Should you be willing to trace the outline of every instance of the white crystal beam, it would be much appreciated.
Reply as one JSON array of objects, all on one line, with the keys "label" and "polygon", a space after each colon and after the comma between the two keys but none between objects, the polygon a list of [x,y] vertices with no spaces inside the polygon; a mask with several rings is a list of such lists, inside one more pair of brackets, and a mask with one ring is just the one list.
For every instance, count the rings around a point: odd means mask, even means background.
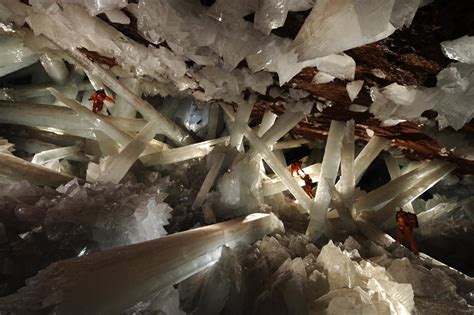
[{"label": "white crystal beam", "polygon": [[339,182],[339,190],[341,194],[342,202],[342,207],[337,210],[346,228],[350,229],[354,229],[355,227],[353,220],[352,210],[353,206],[355,185],[354,170],[354,156],[355,146],[354,125],[354,121],[351,120],[346,123],[346,129],[342,144],[341,159],[341,176]]},{"label": "white crystal beam", "polygon": [[[112,111],[113,116],[128,118],[136,118],[136,109],[130,104],[120,94],[116,98],[115,103],[116,103]],[[133,78],[122,78],[118,80],[123,84],[129,87],[132,92],[138,96],[142,95],[141,94],[140,89],[140,80]]]},{"label": "white crystal beam", "polygon": [[383,150],[387,149],[391,142],[387,139],[375,136],[370,139],[370,140],[363,149],[357,156],[354,162],[355,184],[357,185],[365,171],[372,162],[379,154]]},{"label": "white crystal beam", "polygon": [[[268,165],[281,180],[296,199],[301,204],[305,211],[309,211],[311,204],[311,200],[298,183],[291,175],[286,166],[281,163],[262,139],[258,137],[254,131],[248,126],[245,127],[245,136],[256,151],[267,163]],[[221,105],[224,111],[229,117],[230,120],[235,120],[233,112],[231,108],[224,104]]]},{"label": "white crystal beam", "polygon": [[258,136],[261,137],[272,127],[276,120],[278,116],[271,111],[270,110],[266,110],[262,118],[262,120],[257,133]]},{"label": "white crystal beam", "polygon": [[358,212],[370,210],[371,212],[381,208],[387,203],[398,195],[401,191],[408,190],[419,181],[420,177],[427,176],[445,164],[441,161],[437,160],[432,160],[434,161],[425,162],[417,168],[403,175],[392,180],[388,183],[376,189],[357,199],[354,205]]},{"label": "white crystal beam", "polygon": [[420,178],[416,183],[407,189],[403,189],[400,194],[382,208],[376,211],[372,211],[364,213],[364,218],[372,222],[377,225],[381,225],[388,220],[394,218],[397,207],[404,207],[407,203],[411,202],[446,176],[457,167],[445,162],[436,169]]},{"label": "white crystal beam", "polygon": [[205,200],[206,196],[212,187],[218,175],[223,163],[226,155],[222,152],[217,152],[212,158],[212,164],[198,193],[192,205],[193,209],[199,208]]},{"label": "white crystal beam", "polygon": [[38,273],[34,280],[14,294],[0,299],[0,308],[4,310],[37,312],[47,309],[59,314],[117,314],[143,300],[152,294],[179,282],[208,267],[219,259],[221,246],[225,245],[233,248],[238,242],[253,243],[267,234],[283,230],[283,224],[275,215],[256,213],[246,217],[174,234],[146,242],[94,253],[90,255],[56,262]]},{"label": "white crystal beam", "polygon": [[227,145],[229,142],[230,136],[220,138],[197,143],[160,152],[144,155],[139,159],[147,166],[162,165],[176,163],[184,161],[195,158],[199,158],[205,156],[211,152],[216,145]]},{"label": "white crystal beam", "polygon": [[[268,196],[276,194],[287,190],[286,186],[279,177],[277,177],[270,180],[264,181],[262,183],[263,195]],[[320,176],[321,164],[317,163],[307,167],[303,168],[303,171],[310,176],[313,180],[313,182],[317,182]],[[297,176],[296,179],[300,186],[304,186],[305,182]]]},{"label": "white crystal beam", "polygon": [[447,203],[441,203],[429,209],[418,214],[417,217],[419,225],[421,226],[427,223],[431,220],[437,219],[439,217],[444,216],[457,209],[467,204],[474,202],[474,196],[470,196],[459,201]]},{"label": "white crystal beam", "polygon": [[184,145],[191,144],[193,141],[189,134],[187,133],[173,122],[154,109],[152,105],[138,96],[125,86],[118,80],[116,78],[114,74],[91,61],[77,50],[73,50],[71,53],[74,60],[93,75],[99,78],[118,95],[122,97],[130,104],[136,108],[136,110],[140,112],[146,120],[158,120],[162,126],[164,134],[174,142],[179,145]]},{"label": "white crystal beam", "polygon": [[[400,170],[399,164],[395,158],[391,155],[389,154],[384,157],[384,160],[388,171],[392,180],[402,175],[401,171]],[[414,213],[413,204],[410,202],[404,206],[404,211]],[[406,170],[408,171],[404,173],[406,173],[410,170]]]},{"label": "white crystal beam", "polygon": [[[73,129],[79,130],[84,129],[98,129],[95,125],[91,124],[86,120],[67,107],[61,106],[16,102],[0,101],[0,123],[15,124],[31,126],[36,127],[40,126],[45,127],[50,127],[64,130]],[[146,121],[142,119],[131,119],[106,116],[100,118],[108,122],[116,127],[127,131],[138,132],[145,126]],[[158,133],[163,133],[160,129]]]},{"label": "white crystal beam", "polygon": [[333,120],[330,127],[327,141],[321,168],[320,180],[319,180],[314,201],[311,208],[309,225],[307,229],[306,234],[315,239],[319,238],[322,234],[327,220],[327,213],[331,198],[328,185],[325,179],[334,184],[337,176],[341,159],[341,152],[342,142],[345,131],[345,123]]},{"label": "white crystal beam", "polygon": [[234,124],[233,124],[230,132],[231,134],[230,141],[230,145],[237,148],[240,151],[242,151],[241,147],[245,129],[249,120],[253,106],[253,103],[247,102],[240,102],[238,109]]},{"label": "white crystal beam", "polygon": [[60,173],[42,166],[36,165],[11,155],[1,154],[0,152],[0,174],[12,179],[19,181],[22,180],[26,180],[35,185],[56,187],[57,186],[68,182],[73,179],[71,176]]},{"label": "white crystal beam", "polygon": [[115,141],[123,147],[125,147],[132,139],[128,134],[106,121],[107,120],[102,119],[102,115],[96,114],[86,108],[76,101],[68,98],[62,93],[52,88],[47,89],[50,91],[52,95],[76,112],[79,115],[86,120],[91,124]]},{"label": "white crystal beam", "polygon": [[125,175],[129,169],[147,147],[156,135],[156,131],[160,128],[159,122],[155,121],[149,121],[147,124],[139,134],[130,141],[120,153],[109,158],[105,163],[104,169],[98,177],[97,181],[102,182],[110,182],[116,184],[118,184]]},{"label": "white crystal beam", "polygon": [[40,60],[41,64],[51,79],[58,84],[62,84],[66,82],[67,78],[68,78],[69,72],[63,59],[53,56],[46,53],[40,56]]},{"label": "white crystal beam", "polygon": [[58,148],[44,151],[39,153],[35,154],[32,160],[32,163],[41,165],[54,160],[58,159],[65,158],[73,154],[77,153],[81,151],[81,147],[79,146],[70,146],[68,147]]}]

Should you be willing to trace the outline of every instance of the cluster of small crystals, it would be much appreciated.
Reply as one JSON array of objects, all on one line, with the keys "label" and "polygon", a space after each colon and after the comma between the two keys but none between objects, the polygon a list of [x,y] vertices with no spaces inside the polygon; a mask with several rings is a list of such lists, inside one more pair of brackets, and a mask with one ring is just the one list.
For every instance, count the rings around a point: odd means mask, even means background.
[{"label": "cluster of small crystals", "polygon": [[326,245],[318,247],[302,234],[287,233],[267,237],[251,246],[240,246],[234,249],[223,247],[220,260],[209,270],[197,274],[179,284],[178,289],[182,309],[188,313],[197,314],[225,313],[231,311],[239,313],[274,314],[384,314],[442,314],[449,308],[451,312],[470,312],[466,299],[471,300],[468,283],[463,284],[463,276],[448,268],[434,265],[427,261],[414,256],[401,247],[396,246],[387,250],[370,241],[360,243],[350,236],[344,243],[334,243],[330,241]]}]

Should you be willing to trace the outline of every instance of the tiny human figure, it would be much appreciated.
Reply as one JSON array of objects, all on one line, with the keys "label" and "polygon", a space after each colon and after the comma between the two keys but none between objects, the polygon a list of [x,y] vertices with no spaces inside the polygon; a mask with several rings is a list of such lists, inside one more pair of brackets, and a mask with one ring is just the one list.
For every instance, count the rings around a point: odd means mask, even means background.
[{"label": "tiny human figure", "polygon": [[398,242],[402,243],[402,241],[406,241],[415,255],[419,254],[416,243],[414,239],[413,232],[413,228],[418,228],[418,223],[416,214],[412,213],[404,212],[401,208],[397,208],[396,221],[398,226],[396,236]]},{"label": "tiny human figure", "polygon": [[305,174],[301,167],[301,162],[298,160],[294,160],[290,165],[290,167],[291,175],[294,176],[295,171],[297,176],[301,176],[300,173],[301,171],[302,175],[306,175]]},{"label": "tiny human figure", "polygon": [[111,97],[107,96],[104,90],[105,89],[99,89],[94,92],[89,99],[93,101],[93,107],[92,109],[94,113],[97,113],[102,111],[104,105],[104,101],[114,102],[114,101]]},{"label": "tiny human figure", "polygon": [[304,175],[306,176],[301,176],[301,179],[304,180],[305,183],[304,190],[308,195],[310,198],[314,198],[313,190],[314,184],[312,181],[311,177],[307,174]]}]

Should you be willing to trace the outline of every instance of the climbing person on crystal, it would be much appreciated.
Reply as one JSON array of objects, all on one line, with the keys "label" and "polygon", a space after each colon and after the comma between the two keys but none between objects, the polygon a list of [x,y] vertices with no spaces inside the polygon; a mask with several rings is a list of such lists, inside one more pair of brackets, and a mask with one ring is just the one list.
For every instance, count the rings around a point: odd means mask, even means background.
[{"label": "climbing person on crystal", "polygon": [[305,183],[304,190],[308,195],[310,198],[314,198],[313,190],[314,184],[311,178],[308,174],[304,174],[306,175],[300,177]]},{"label": "climbing person on crystal", "polygon": [[397,208],[396,217],[396,221],[398,226],[397,228],[396,237],[398,242],[402,243],[402,241],[406,241],[415,255],[419,254],[413,234],[413,228],[418,228],[418,222],[416,214],[412,213],[404,212],[401,208]]},{"label": "climbing person on crystal", "polygon": [[94,113],[97,113],[102,111],[104,105],[104,101],[114,102],[114,101],[111,97],[107,96],[104,90],[105,89],[99,89],[94,92],[89,99],[93,101],[93,107],[92,109]]},{"label": "climbing person on crystal", "polygon": [[[290,169],[292,177],[296,171],[296,175],[299,176],[306,175],[305,174],[301,167],[301,162],[299,160],[295,160],[290,165]],[[303,174],[301,175],[300,175],[300,171]]]}]

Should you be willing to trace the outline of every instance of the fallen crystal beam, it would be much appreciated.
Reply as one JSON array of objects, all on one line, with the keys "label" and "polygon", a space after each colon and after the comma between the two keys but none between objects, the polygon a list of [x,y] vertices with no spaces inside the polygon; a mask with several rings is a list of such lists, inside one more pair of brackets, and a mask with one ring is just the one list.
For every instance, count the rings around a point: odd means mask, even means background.
[{"label": "fallen crystal beam", "polygon": [[239,105],[235,121],[230,131],[231,134],[230,139],[230,145],[237,148],[240,151],[242,151],[242,141],[244,134],[245,127],[246,127],[252,111],[253,106],[253,102],[248,102],[242,101]]},{"label": "fallen crystal beam", "polygon": [[433,160],[424,163],[415,169],[401,176],[396,178],[361,197],[357,199],[354,205],[358,213],[369,210],[374,211],[379,209],[400,194],[401,190],[408,190],[419,181],[420,177],[428,176],[435,171],[444,165],[444,162],[437,160]]},{"label": "fallen crystal beam", "polygon": [[227,145],[229,142],[230,136],[220,138],[201,142],[185,146],[164,151],[145,155],[139,158],[146,166],[162,165],[176,163],[188,160],[195,158],[199,158],[205,156],[211,152],[216,145]]},{"label": "fallen crystal beam", "polygon": [[[245,127],[245,136],[256,151],[274,172],[282,181],[290,192],[306,211],[309,211],[311,204],[311,200],[298,183],[291,175],[286,166],[282,164],[263,140],[257,136],[255,132],[248,126]],[[221,105],[224,111],[228,116],[231,121],[235,120],[233,110],[224,104]]]},{"label": "fallen crystal beam", "polygon": [[35,185],[56,187],[57,186],[68,182],[73,179],[71,176],[60,173],[45,167],[34,164],[12,155],[0,154],[0,175],[2,175],[17,181],[26,180]]},{"label": "fallen crystal beam", "polygon": [[[50,127],[64,130],[73,129],[77,130],[86,129],[98,129],[95,125],[77,115],[73,110],[63,106],[50,105],[3,101],[0,100],[0,123],[23,125],[37,127]],[[142,119],[131,119],[106,116],[101,116],[101,119],[123,130],[135,132],[139,132],[145,126],[146,121]],[[161,129],[158,133],[162,133]]]},{"label": "fallen crystal beam", "polygon": [[206,196],[209,192],[213,185],[218,175],[224,161],[225,157],[225,153],[221,152],[217,152],[211,156],[212,160],[212,164],[198,193],[192,205],[193,209],[199,208],[205,200]]},{"label": "fallen crystal beam", "polygon": [[[263,195],[268,196],[276,194],[287,190],[286,186],[278,176],[276,178],[262,182]],[[317,163],[319,164],[314,164],[310,166],[303,168],[304,173],[309,175],[313,180],[313,182],[318,182],[320,174],[321,164]],[[305,186],[305,181],[298,177],[296,179],[300,186]]]},{"label": "fallen crystal beam", "polygon": [[65,158],[69,156],[79,152],[82,150],[80,146],[70,146],[68,147],[58,148],[44,151],[39,153],[35,154],[31,162],[34,164],[41,165],[45,164],[45,163],[53,161],[53,160]]},{"label": "fallen crystal beam", "polygon": [[330,127],[321,168],[321,172],[313,204],[312,205],[310,213],[310,221],[306,232],[311,238],[316,239],[322,235],[327,219],[327,213],[329,205],[331,201],[331,195],[329,189],[327,180],[334,185],[337,176],[341,159],[341,148],[344,135],[346,129],[344,122],[335,121],[333,120]]},{"label": "fallen crystal beam", "polygon": [[119,144],[124,147],[133,139],[129,135],[120,129],[109,123],[106,120],[102,119],[102,115],[94,113],[83,106],[78,102],[74,100],[68,98],[62,93],[52,88],[47,89],[50,91],[52,95],[76,112],[80,117],[87,121]]},{"label": "fallen crystal beam", "polygon": [[357,185],[362,177],[362,176],[372,162],[379,154],[383,150],[387,149],[390,144],[390,140],[375,136],[370,139],[370,140],[362,150],[357,156],[354,162],[354,168],[355,184]]},{"label": "fallen crystal beam", "polygon": [[125,175],[129,169],[142,153],[148,146],[155,136],[157,130],[161,127],[157,121],[150,121],[137,136],[132,139],[123,149],[119,154],[112,156],[106,160],[103,170],[96,181],[103,182],[110,182],[116,184],[118,184]]},{"label": "fallen crystal beam", "polygon": [[246,217],[174,234],[150,241],[103,251],[84,256],[56,262],[38,273],[36,277],[16,293],[0,299],[1,310],[40,312],[46,310],[61,314],[118,314],[160,290],[177,283],[210,266],[218,260],[223,245],[234,247],[240,242],[253,243],[267,234],[284,230],[282,222],[273,214],[254,213]]},{"label": "fallen crystal beam", "polygon": [[364,219],[368,220],[379,226],[381,225],[390,219],[394,219],[397,207],[403,207],[408,203],[414,200],[454,170],[456,166],[445,162],[433,171],[419,178],[417,182],[409,187],[403,188],[401,193],[382,208],[376,211],[368,211],[363,214]]},{"label": "fallen crystal beam", "polygon": [[179,145],[184,145],[191,144],[193,141],[190,135],[173,122],[154,109],[151,104],[139,97],[119,81],[116,78],[114,74],[91,61],[77,50],[71,51],[71,55],[76,62],[93,75],[99,78],[119,96],[123,97],[128,103],[135,107],[135,109],[141,113],[146,120],[155,120],[159,121],[163,129],[163,133],[174,142]]}]

